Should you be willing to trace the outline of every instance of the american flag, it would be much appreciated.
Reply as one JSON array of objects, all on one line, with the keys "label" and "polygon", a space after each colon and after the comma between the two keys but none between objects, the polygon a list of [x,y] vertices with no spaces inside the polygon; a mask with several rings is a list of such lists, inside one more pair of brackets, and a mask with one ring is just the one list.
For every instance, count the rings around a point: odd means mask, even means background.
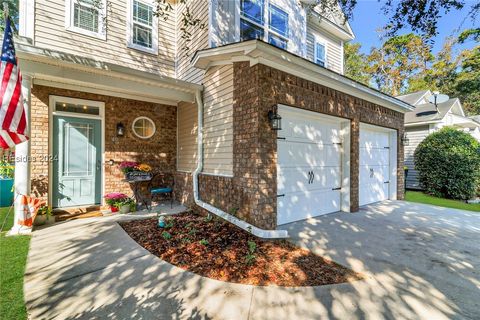
[{"label": "american flag", "polygon": [[22,79],[20,71],[18,67],[13,39],[13,33],[10,19],[7,18],[2,48],[0,76],[1,77],[0,98],[1,103],[0,108],[0,147],[4,149],[8,149],[29,139],[26,134],[27,127],[26,116],[24,106],[24,100],[22,94]]}]

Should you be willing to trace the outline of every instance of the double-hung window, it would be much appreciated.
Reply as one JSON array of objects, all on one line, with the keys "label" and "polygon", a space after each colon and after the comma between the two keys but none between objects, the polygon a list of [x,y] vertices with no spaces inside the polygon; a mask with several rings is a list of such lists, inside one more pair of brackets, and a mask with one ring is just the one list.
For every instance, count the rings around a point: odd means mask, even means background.
[{"label": "double-hung window", "polygon": [[315,48],[314,57],[315,63],[321,66],[326,67],[326,48],[324,43],[319,42],[315,42]]},{"label": "double-hung window", "polygon": [[105,1],[87,0],[67,0],[66,5],[66,12],[65,21],[67,30],[68,30],[103,39],[106,39],[106,35],[104,23],[106,12],[106,6]]},{"label": "double-hung window", "polygon": [[127,39],[129,47],[151,53],[156,54],[158,53],[158,20],[154,14],[154,5],[152,0],[130,0],[130,9],[128,13],[128,39]]},{"label": "double-hung window", "polygon": [[271,4],[267,5],[265,0],[241,0],[240,37],[242,41],[254,39],[259,39],[270,43],[280,48],[285,49],[287,48],[288,40],[288,14],[280,8]]}]

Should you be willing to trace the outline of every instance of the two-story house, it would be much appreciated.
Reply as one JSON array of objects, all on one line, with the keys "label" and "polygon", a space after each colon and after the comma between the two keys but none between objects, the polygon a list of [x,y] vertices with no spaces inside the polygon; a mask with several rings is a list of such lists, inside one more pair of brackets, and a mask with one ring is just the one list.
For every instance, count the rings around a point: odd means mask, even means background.
[{"label": "two-story house", "polygon": [[415,163],[414,154],[419,144],[430,134],[446,126],[451,126],[468,133],[477,140],[480,141],[480,122],[474,117],[467,117],[463,109],[460,99],[456,98],[452,98],[436,105],[436,106],[428,100],[435,94],[430,90],[423,90],[399,96],[397,98],[414,106],[415,109],[405,114],[405,131],[406,137],[409,141],[405,148],[404,157],[405,165],[408,169],[408,173],[406,179],[406,187],[410,189],[421,189],[418,172],[415,168]]},{"label": "two-story house", "polygon": [[188,0],[189,11],[206,26],[189,27],[190,38],[184,36],[182,17],[186,10],[186,5],[171,0],[172,10],[167,20],[155,16],[156,4],[149,0],[104,0],[101,9],[90,0],[20,0],[20,38],[17,42],[17,53],[29,104],[31,129],[30,171],[32,192],[45,198],[54,207],[78,207],[102,204],[102,195],[114,191],[131,192],[116,163],[127,160],[145,162],[156,168],[176,174],[175,197],[184,203],[197,206],[221,216],[254,233],[265,237],[286,235],[275,230],[278,225],[336,211],[357,211],[359,206],[382,200],[403,198],[403,153],[404,113],[412,109],[409,104],[370,88],[343,76],[343,45],[354,38],[353,32],[338,14],[321,14],[297,0]]}]

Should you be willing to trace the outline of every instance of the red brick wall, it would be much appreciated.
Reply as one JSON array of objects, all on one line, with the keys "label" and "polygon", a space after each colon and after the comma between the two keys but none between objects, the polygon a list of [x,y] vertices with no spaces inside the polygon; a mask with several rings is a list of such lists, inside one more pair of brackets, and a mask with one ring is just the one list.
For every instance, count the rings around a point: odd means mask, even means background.
[{"label": "red brick wall", "polygon": [[[267,114],[274,104],[283,104],[303,109],[349,119],[351,123],[351,211],[358,211],[359,194],[358,190],[359,178],[359,136],[360,122],[396,129],[399,143],[404,129],[403,124],[404,118],[403,114],[362,100],[323,86],[260,64],[250,67],[248,63],[239,62],[234,64],[234,126],[234,140],[233,144],[234,160],[234,178],[201,175],[199,181],[201,199],[237,216],[261,228],[270,229],[276,228],[276,170],[277,152],[276,133],[271,130],[267,118]],[[398,198],[403,200],[403,146],[398,143]]]},{"label": "red brick wall", "polygon": [[[114,159],[117,163],[125,160],[143,162],[163,171],[172,172],[176,171],[176,107],[133,100],[42,86],[35,85],[32,90],[32,159],[43,159],[49,155],[48,144],[48,116],[49,96],[54,95],[105,102],[105,160]],[[48,162],[35,160],[32,164],[32,190],[38,196],[47,197],[48,187]],[[107,163],[104,167],[105,177],[105,193],[117,191],[132,194],[131,189],[129,185],[121,181],[123,176],[117,165],[111,167]],[[156,132],[152,138],[144,140],[136,137],[131,130],[132,121],[139,116],[146,116],[153,120],[156,126]],[[124,137],[116,137],[116,126],[117,122],[122,122],[127,130]]]}]

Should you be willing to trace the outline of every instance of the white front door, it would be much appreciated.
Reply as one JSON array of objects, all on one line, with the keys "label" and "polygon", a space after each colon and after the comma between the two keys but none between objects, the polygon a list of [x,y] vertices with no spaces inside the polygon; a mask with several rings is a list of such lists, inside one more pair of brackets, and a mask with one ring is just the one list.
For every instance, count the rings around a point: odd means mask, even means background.
[{"label": "white front door", "polygon": [[389,199],[390,187],[390,183],[397,183],[391,180],[391,169],[397,166],[391,164],[391,154],[397,150],[391,146],[390,132],[379,128],[363,125],[360,129],[360,143],[359,154],[360,158],[359,165],[359,204],[360,206]]},{"label": "white front door", "polygon": [[277,224],[283,224],[341,210],[340,209],[341,194],[340,189],[342,183],[342,161],[341,156],[342,144],[340,121],[323,118],[320,114],[287,107],[282,107],[279,112],[282,117],[282,130],[278,132],[277,155]]}]

